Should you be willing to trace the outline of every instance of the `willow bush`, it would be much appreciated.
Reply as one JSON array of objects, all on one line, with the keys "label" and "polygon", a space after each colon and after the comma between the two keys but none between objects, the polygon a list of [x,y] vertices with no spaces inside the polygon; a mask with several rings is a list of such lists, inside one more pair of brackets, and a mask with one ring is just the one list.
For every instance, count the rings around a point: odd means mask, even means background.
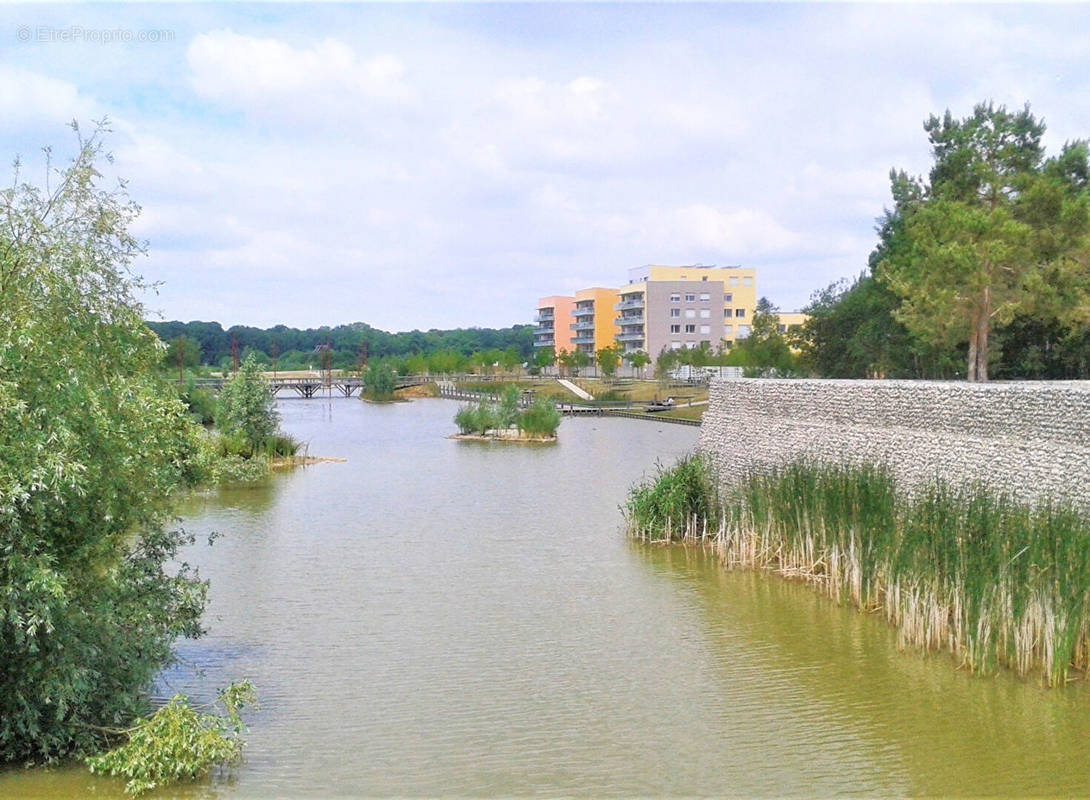
[{"label": "willow bush", "polygon": [[0,194],[0,761],[41,762],[98,750],[105,743],[102,728],[124,726],[147,710],[147,688],[171,657],[176,638],[199,635],[206,586],[174,558],[190,538],[168,528],[171,493],[195,478],[194,465],[202,431],[160,372],[161,344],[143,322],[143,310],[135,296],[140,284],[127,270],[143,247],[126,232],[138,210],[121,191],[99,190],[96,163],[105,157],[99,132],[78,140],[78,153],[66,169],[49,168],[48,190],[26,182],[20,174]]},{"label": "willow bush", "polygon": [[1039,672],[1050,686],[1066,683],[1072,670],[1090,667],[1090,520],[1070,506],[1046,502],[1034,508],[979,485],[956,488],[937,480],[910,495],[900,492],[889,469],[872,465],[836,466],[802,461],[746,476],[721,498],[708,462],[692,455],[631,491],[625,512],[630,532],[642,538],[669,541],[710,540],[728,566],[768,570],[811,582],[836,599],[883,615],[899,629],[903,645],[952,650],[972,672],[988,673],[1003,665],[1022,675]]},{"label": "willow bush", "polygon": [[243,745],[242,735],[246,729],[241,717],[242,709],[257,704],[256,692],[250,681],[240,681],[222,690],[209,712],[193,706],[185,695],[177,694],[165,705],[130,729],[117,732],[124,737],[124,743],[111,750],[84,759],[91,771],[126,778],[126,793],[139,795],[168,784],[200,778],[216,767],[235,765],[241,757]]}]

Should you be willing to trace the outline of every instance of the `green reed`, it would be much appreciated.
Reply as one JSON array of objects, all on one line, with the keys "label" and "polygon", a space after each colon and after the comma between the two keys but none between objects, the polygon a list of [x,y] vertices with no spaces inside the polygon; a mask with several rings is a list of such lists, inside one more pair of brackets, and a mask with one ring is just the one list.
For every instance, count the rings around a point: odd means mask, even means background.
[{"label": "green reed", "polygon": [[899,492],[890,470],[874,465],[838,466],[802,461],[746,476],[720,497],[708,461],[693,455],[631,491],[626,512],[630,533],[654,541],[711,541],[729,566],[767,570],[812,582],[831,597],[883,615],[898,628],[903,645],[954,651],[973,672],[987,673],[1006,665],[1021,674],[1040,673],[1051,686],[1067,682],[1073,669],[1086,670],[1090,652],[1090,522],[1070,506],[1047,503],[1032,507],[979,485],[955,488],[938,480],[910,494]]}]

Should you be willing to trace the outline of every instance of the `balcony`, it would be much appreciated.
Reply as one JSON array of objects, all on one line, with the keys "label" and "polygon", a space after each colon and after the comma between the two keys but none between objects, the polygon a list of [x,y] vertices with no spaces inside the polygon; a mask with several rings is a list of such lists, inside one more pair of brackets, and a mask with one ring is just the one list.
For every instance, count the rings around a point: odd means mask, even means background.
[{"label": "balcony", "polygon": [[642,343],[644,339],[644,335],[641,331],[637,333],[623,333],[619,334],[615,337],[616,341],[630,343]]},{"label": "balcony", "polygon": [[615,319],[615,323],[620,326],[643,325],[645,321],[644,316],[645,315],[640,314],[636,315],[620,316]]},{"label": "balcony", "polygon": [[614,306],[614,310],[620,311],[632,309],[641,309],[645,308],[645,302],[643,298],[622,301]]},{"label": "balcony", "polygon": [[589,320],[571,324],[570,329],[574,331],[594,331],[594,320]]},{"label": "balcony", "polygon": [[534,316],[534,321],[538,323],[553,322],[555,318],[553,314],[549,313],[550,314],[538,314],[535,318]]},{"label": "balcony", "polygon": [[551,325],[539,325],[533,329],[534,335],[538,335],[547,334],[551,336],[554,332],[554,327]]},{"label": "balcony", "polygon": [[573,338],[572,342],[577,345],[594,345],[594,339],[593,335],[590,336],[581,336]]},{"label": "balcony", "polygon": [[542,338],[533,340],[533,347],[550,347],[554,346],[554,340],[552,337]]},{"label": "balcony", "polygon": [[572,316],[578,317],[581,316],[593,316],[594,312],[594,306],[588,306],[586,307],[576,307],[572,312]]}]

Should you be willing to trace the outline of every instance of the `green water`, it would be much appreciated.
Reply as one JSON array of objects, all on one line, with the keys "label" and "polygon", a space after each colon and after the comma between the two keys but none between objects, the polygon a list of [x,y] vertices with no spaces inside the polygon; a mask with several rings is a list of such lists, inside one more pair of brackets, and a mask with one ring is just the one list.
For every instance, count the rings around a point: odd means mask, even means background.
[{"label": "green water", "polygon": [[[659,459],[667,463],[696,444],[696,428],[618,419],[566,419],[557,446],[505,446],[447,440],[456,403],[438,400],[383,406],[336,400],[282,402],[286,430],[310,442],[310,454],[348,458],[277,476],[260,488],[226,491],[195,500],[184,509],[185,527],[199,534],[221,532],[216,544],[186,554],[212,582],[207,638],[180,647],[188,667],[169,670],[158,692],[184,690],[202,698],[230,679],[249,677],[259,688],[263,709],[253,717],[244,764],[229,774],[153,797],[283,797],[569,795],[1090,795],[1090,698],[1081,684],[1058,692],[1003,676],[981,680],[957,671],[949,656],[897,652],[895,635],[881,620],[838,607],[797,584],[723,570],[700,552],[639,546],[623,538],[618,507],[628,487]],[[0,797],[121,797],[121,783],[68,769],[0,773]]]}]

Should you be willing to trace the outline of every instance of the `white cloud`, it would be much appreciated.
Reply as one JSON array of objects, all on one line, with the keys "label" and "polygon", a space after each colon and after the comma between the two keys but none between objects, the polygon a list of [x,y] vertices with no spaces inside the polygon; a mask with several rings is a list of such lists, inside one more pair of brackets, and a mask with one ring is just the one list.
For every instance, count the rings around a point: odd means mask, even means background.
[{"label": "white cloud", "polygon": [[16,130],[53,124],[58,125],[70,122],[75,119],[89,120],[100,113],[98,104],[90,97],[80,92],[75,83],[50,77],[29,69],[0,63],[0,129]]},{"label": "white cloud", "polygon": [[673,214],[673,228],[676,239],[700,250],[710,250],[725,254],[747,255],[751,258],[760,255],[779,254],[799,245],[801,239],[800,235],[789,230],[767,214],[759,210],[747,209],[724,211],[703,204],[696,204],[677,209]]},{"label": "white cloud", "polygon": [[227,107],[249,110],[269,110],[282,103],[304,102],[307,106],[341,104],[346,110],[363,101],[403,101],[411,95],[404,81],[405,65],[392,55],[381,54],[362,59],[352,47],[337,39],[327,38],[305,47],[295,47],[279,39],[248,36],[226,29],[200,34],[192,39],[186,53],[192,87],[201,96]]}]

